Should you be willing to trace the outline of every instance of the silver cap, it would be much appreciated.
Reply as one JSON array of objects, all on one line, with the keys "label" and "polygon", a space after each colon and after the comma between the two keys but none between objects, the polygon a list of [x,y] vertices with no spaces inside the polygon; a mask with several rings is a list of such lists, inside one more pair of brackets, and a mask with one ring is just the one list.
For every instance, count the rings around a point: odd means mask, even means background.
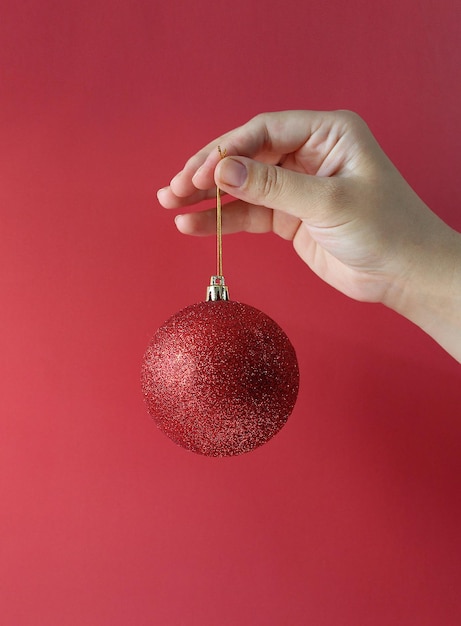
[{"label": "silver cap", "polygon": [[210,284],[207,288],[206,301],[229,300],[229,295],[228,288],[225,284],[225,280],[223,276],[211,276],[210,280]]}]

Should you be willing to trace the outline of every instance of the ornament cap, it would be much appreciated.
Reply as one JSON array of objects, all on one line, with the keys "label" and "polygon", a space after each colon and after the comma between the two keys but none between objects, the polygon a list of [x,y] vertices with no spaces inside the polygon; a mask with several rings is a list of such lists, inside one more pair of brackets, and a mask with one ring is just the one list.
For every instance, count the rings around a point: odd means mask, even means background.
[{"label": "ornament cap", "polygon": [[210,285],[207,287],[206,300],[207,301],[229,300],[229,295],[228,288],[225,284],[224,276],[220,275],[213,275],[210,279]]}]

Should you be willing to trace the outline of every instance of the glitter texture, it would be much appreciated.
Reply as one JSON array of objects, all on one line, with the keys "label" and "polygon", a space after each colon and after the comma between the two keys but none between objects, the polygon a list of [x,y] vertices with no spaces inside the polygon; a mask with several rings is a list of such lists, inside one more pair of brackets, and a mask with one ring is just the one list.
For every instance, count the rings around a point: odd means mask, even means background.
[{"label": "glitter texture", "polygon": [[234,301],[217,301],[194,304],[176,313],[156,332],[145,354],[142,370],[142,386],[148,410],[161,430],[176,443],[189,450],[209,456],[229,456],[247,452],[266,442],[283,427],[294,407],[299,387],[299,372],[295,351],[284,331],[269,317],[253,307]]}]

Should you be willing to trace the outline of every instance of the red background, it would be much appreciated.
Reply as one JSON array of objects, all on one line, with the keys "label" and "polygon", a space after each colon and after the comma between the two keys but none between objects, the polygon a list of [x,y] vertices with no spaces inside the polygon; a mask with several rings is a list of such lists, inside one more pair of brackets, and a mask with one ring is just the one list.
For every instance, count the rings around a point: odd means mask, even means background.
[{"label": "red background", "polygon": [[461,498],[461,407],[459,366],[417,328],[381,306],[355,303],[320,282],[294,254],[290,244],[270,236],[233,235],[225,239],[225,272],[233,298],[260,308],[281,324],[298,350],[302,385],[297,406],[286,427],[268,445],[239,458],[209,459],[182,450],[161,434],[146,413],[140,390],[140,364],[145,347],[156,328],[175,311],[201,299],[214,265],[214,240],[183,237],[173,227],[173,215],[157,205],[154,192],[182,167],[184,160],[206,142],[263,110],[352,108],[361,114],[403,174],[430,206],[460,231],[460,2],[445,0],[286,2],[202,2],[2,0],[0,24],[0,398],[0,621],[7,626],[179,625],[454,626],[461,623]]}]

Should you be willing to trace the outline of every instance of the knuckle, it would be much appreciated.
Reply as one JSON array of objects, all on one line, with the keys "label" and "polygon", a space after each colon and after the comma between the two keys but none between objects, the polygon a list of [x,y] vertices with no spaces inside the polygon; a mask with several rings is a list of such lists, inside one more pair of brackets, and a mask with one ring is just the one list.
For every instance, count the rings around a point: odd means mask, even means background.
[{"label": "knuckle", "polygon": [[343,126],[357,133],[360,133],[369,128],[363,118],[357,113],[353,111],[349,110],[341,110],[337,112],[338,118],[341,119]]},{"label": "knuckle", "polygon": [[251,121],[258,123],[260,123],[265,124],[267,120],[270,116],[272,114],[265,112],[261,112],[259,113],[253,117]]},{"label": "knuckle", "polygon": [[268,198],[272,201],[278,197],[280,190],[278,168],[272,165],[260,167],[257,186],[258,194],[261,198]]},{"label": "knuckle", "polygon": [[353,111],[344,109],[345,110],[340,110],[336,113],[343,119],[343,121],[350,123],[351,125],[358,124],[363,122],[363,120],[360,116],[360,115]]}]

